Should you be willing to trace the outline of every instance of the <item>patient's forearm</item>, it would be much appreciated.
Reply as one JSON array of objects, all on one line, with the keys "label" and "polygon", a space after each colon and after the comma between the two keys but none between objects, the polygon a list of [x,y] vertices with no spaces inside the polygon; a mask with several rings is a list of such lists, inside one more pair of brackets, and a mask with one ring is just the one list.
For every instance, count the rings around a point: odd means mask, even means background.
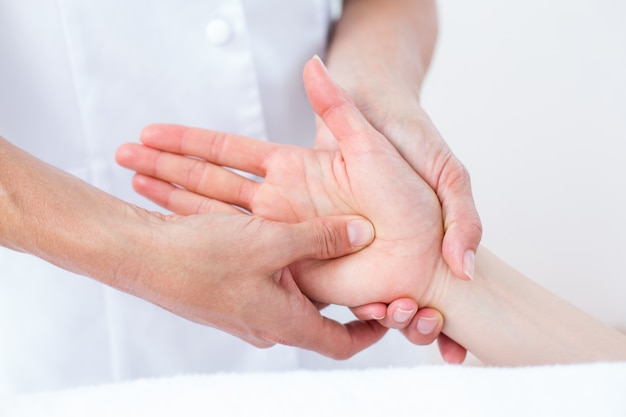
[{"label": "patient's forearm", "polygon": [[477,254],[476,275],[473,282],[451,281],[442,306],[438,306],[446,317],[444,332],[464,346],[486,364],[501,365],[523,365],[626,360],[626,336],[590,316],[536,284],[509,266],[486,249],[481,248]]}]

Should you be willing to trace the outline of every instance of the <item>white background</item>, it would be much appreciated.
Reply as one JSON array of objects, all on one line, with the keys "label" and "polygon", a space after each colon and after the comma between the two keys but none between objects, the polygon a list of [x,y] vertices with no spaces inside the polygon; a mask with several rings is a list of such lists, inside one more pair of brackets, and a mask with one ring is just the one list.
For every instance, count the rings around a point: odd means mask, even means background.
[{"label": "white background", "polygon": [[471,172],[475,198],[484,226],[483,243],[528,276],[607,323],[626,329],[626,144],[626,3],[622,0],[554,0],[496,1],[440,0],[440,35],[435,58],[422,95],[424,106],[450,146]]}]

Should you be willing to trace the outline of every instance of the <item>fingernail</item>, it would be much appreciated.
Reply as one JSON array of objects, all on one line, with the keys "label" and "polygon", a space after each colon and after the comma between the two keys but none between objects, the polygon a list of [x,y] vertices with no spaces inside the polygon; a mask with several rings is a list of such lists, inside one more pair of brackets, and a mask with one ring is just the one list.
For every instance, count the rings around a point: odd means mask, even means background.
[{"label": "fingernail", "polygon": [[436,328],[438,326],[438,322],[436,318],[428,317],[420,317],[417,322],[417,329],[421,334],[428,335],[432,333]]},{"label": "fingernail", "polygon": [[348,236],[350,242],[353,247],[361,247],[366,245],[370,243],[374,238],[374,234],[375,234],[373,226],[369,221],[362,219],[356,219],[348,222],[347,228]]},{"label": "fingernail", "polygon": [[475,271],[475,254],[473,251],[469,250],[465,252],[463,260],[463,270],[466,276],[469,280],[473,280]]},{"label": "fingernail", "polygon": [[415,313],[415,310],[411,310],[407,311],[407,310],[398,309],[394,312],[393,317],[394,321],[398,323],[404,323],[411,319]]},{"label": "fingernail", "polygon": [[326,66],[320,57],[316,54],[317,55],[314,55],[313,59],[317,60],[321,65],[324,70],[328,73],[328,70]]}]

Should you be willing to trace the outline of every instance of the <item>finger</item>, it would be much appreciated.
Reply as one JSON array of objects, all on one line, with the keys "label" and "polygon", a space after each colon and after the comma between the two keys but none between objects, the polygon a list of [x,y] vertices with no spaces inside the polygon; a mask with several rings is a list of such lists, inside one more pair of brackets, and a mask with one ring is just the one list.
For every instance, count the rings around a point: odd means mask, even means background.
[{"label": "finger", "polygon": [[408,326],[411,322],[418,309],[417,303],[413,300],[409,298],[401,298],[394,301],[388,305],[383,303],[374,303],[362,306],[351,308],[356,317],[362,320],[377,320],[382,325],[387,328],[394,329],[402,329]]},{"label": "finger", "polygon": [[289,296],[289,302],[281,310],[280,297],[273,297],[274,304],[278,304],[278,311],[287,311],[291,306],[291,311],[288,315],[289,320],[282,322],[280,326],[282,337],[270,339],[270,341],[314,351],[331,358],[339,360],[347,359],[355,354],[372,345],[383,337],[387,329],[374,321],[354,321],[346,324],[342,324],[329,318],[322,316],[313,304],[301,292],[290,273],[283,273],[278,283]]},{"label": "finger", "polygon": [[197,159],[170,153],[137,144],[125,144],[120,147],[116,154],[116,160],[120,165],[150,177],[156,178],[179,185],[189,190],[210,198],[243,207],[247,209],[258,187],[258,183],[219,166]]},{"label": "finger", "polygon": [[[344,360],[349,358],[380,340],[385,334],[387,329],[379,324],[375,321],[355,321],[345,324],[340,323],[325,317],[321,316],[321,321],[319,325],[310,327],[302,336],[299,343],[293,344],[305,349],[311,350],[336,360]],[[306,322],[301,324],[306,327]]]},{"label": "finger", "polygon": [[356,107],[346,92],[333,82],[320,59],[316,57],[308,61],[304,70],[304,81],[307,94],[315,113],[320,117],[336,139],[342,152],[346,158],[352,155],[359,155],[379,152],[383,150],[397,153],[391,144],[374,129]]},{"label": "finger", "polygon": [[344,360],[349,358],[380,340],[385,334],[387,329],[374,321],[353,321],[344,325],[326,318],[323,320],[337,330],[335,331],[330,331],[328,337],[316,340],[315,350],[326,356],[339,360]]},{"label": "finger", "polygon": [[437,193],[442,204],[445,234],[442,246],[442,253],[445,260],[455,275],[462,279],[469,280],[473,278],[475,270],[475,254],[482,236],[482,225],[473,200],[469,175],[460,162],[453,157],[443,170]]},{"label": "finger", "polygon": [[402,298],[393,301],[389,304],[385,318],[378,322],[386,327],[396,329],[402,329],[408,326],[418,311],[418,305],[413,299],[407,298]]},{"label": "finger", "polygon": [[144,128],[140,136],[141,142],[150,147],[170,152],[198,157],[217,165],[226,166],[248,172],[258,176],[265,177],[264,163],[276,147],[276,144],[262,141],[238,135],[204,129],[187,127],[178,125],[154,124]]},{"label": "finger", "polygon": [[[357,216],[333,216],[312,219],[301,223],[293,224],[285,224],[282,232],[286,235],[284,239],[273,239],[283,248],[276,248],[283,254],[281,263],[287,260],[288,265],[302,259],[330,259],[340,257],[360,250],[371,243],[375,236],[373,225],[367,219]],[[275,265],[280,268],[285,265]]]},{"label": "finger", "polygon": [[240,210],[230,205],[174,186],[170,183],[140,174],[136,174],[133,178],[132,184],[135,191],[164,208],[172,212],[183,215],[189,215],[214,212],[227,213],[240,213]]},{"label": "finger", "polygon": [[401,331],[409,341],[417,345],[427,345],[432,343],[439,336],[444,324],[444,320],[442,314],[437,310],[430,308],[421,308],[415,315],[410,324],[403,329]]},{"label": "finger", "polygon": [[445,362],[449,364],[462,364],[466,358],[467,350],[459,344],[442,333],[437,340],[440,352]]},{"label": "finger", "polygon": [[434,127],[426,120],[425,125],[425,141],[404,141],[395,144],[400,153],[437,194],[442,206],[445,232],[442,248],[444,258],[456,276],[462,279],[469,280],[473,274],[474,267],[473,258],[481,239],[482,233],[482,228],[479,216],[473,199],[469,174],[464,166],[450,150]]},{"label": "finger", "polygon": [[316,115],[316,128],[315,149],[325,151],[338,151],[338,144],[336,140],[328,129],[328,128],[320,118]]},{"label": "finger", "polygon": [[360,320],[375,320],[379,321],[385,319],[387,312],[387,304],[383,303],[372,303],[366,305],[355,307],[350,308],[353,314]]}]

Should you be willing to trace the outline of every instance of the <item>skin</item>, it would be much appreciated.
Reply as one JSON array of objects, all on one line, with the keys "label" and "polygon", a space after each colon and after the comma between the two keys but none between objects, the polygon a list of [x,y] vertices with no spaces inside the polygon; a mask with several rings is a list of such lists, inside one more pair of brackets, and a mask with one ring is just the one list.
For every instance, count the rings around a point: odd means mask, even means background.
[{"label": "skin", "polygon": [[[106,271],[109,266],[109,258],[102,258],[102,265],[96,266],[97,261],[89,255],[91,260],[77,259],[77,251],[71,252],[64,251],[62,247],[55,249],[54,244],[62,239],[50,234],[47,224],[42,224],[42,228],[36,236],[32,234],[24,237],[13,235],[10,239],[6,238],[2,243],[7,246],[37,254],[56,264],[94,277],[126,291],[132,292],[142,296],[144,292],[150,292],[150,288],[142,288],[135,290],[135,283],[127,278],[119,278],[113,273]],[[438,311],[431,309],[422,309],[418,311],[416,301],[406,298],[398,298],[387,305],[377,304],[357,307],[353,310],[361,319],[379,319],[380,323],[387,327],[401,328],[411,324],[405,331],[412,335],[410,339],[416,343],[423,344],[430,343],[440,331],[443,325],[443,318]],[[352,9],[346,7],[346,11],[338,26],[346,28],[345,34],[355,29],[349,17]],[[80,237],[80,226],[74,227],[65,219],[62,223],[68,232],[64,239],[68,238],[73,233]],[[59,207],[54,207],[60,212],[70,212],[64,204],[80,207],[71,197],[65,201],[59,202]],[[156,213],[149,213],[145,215],[152,221],[156,218],[168,222],[175,217],[163,217]],[[341,37],[338,35],[331,40],[332,44],[339,45]],[[119,245],[116,239],[110,243],[110,248],[117,248]],[[410,28],[411,22],[402,20],[403,25]],[[140,209],[134,207],[129,211],[136,211],[142,214]],[[448,360],[453,361],[461,361],[458,356]],[[61,221],[55,220],[54,213],[51,213],[52,221]],[[167,283],[161,283],[162,288],[167,288]],[[393,7],[394,13],[399,11],[398,7]],[[24,239],[23,243],[17,243],[17,239]],[[421,42],[434,43],[429,39]],[[138,242],[139,245],[145,245],[145,242]],[[67,253],[72,253],[71,257],[67,257]],[[32,200],[35,204],[40,200]],[[14,178],[8,178],[9,183]],[[211,210],[204,210],[204,214]],[[386,4],[381,1],[379,5]],[[422,323],[418,328],[417,323]],[[23,206],[17,209],[23,210]],[[341,47],[335,49],[340,51]]]},{"label": "skin", "polygon": [[[219,168],[211,173],[203,172],[195,160],[189,162],[195,165],[187,171],[180,168],[176,163],[168,164],[165,159],[160,161],[158,172],[150,171],[152,161],[145,163],[146,157],[137,153],[140,149],[127,144],[117,152],[117,160],[121,165],[189,187],[197,191],[202,191],[202,184],[195,185],[185,181],[197,183],[204,179],[209,180],[215,197],[249,209],[255,214],[283,221],[296,221],[321,215],[328,209],[317,207],[306,193],[295,198],[303,200],[301,204],[293,206],[283,196],[294,198],[294,189],[304,190],[309,178],[295,177],[291,174],[301,172],[303,166],[316,166],[320,162],[314,159],[319,155],[324,165],[341,164],[337,152],[309,151],[292,165],[267,162],[272,168],[259,192],[250,190],[257,184]],[[310,277],[297,281],[302,285],[318,280],[317,276],[328,274],[338,277],[337,267],[347,286],[351,285],[348,278],[353,274],[364,275],[371,265],[388,263],[387,253],[396,249],[386,247],[385,240],[394,240],[381,234],[383,230],[379,225],[377,232],[378,239],[373,243],[382,249],[374,251],[372,257],[368,252],[348,263],[351,267],[345,268],[339,263],[333,265],[331,270],[325,267],[300,269],[300,274]],[[164,184],[156,183],[164,198],[151,193],[153,182],[146,176],[137,176],[133,182],[136,190],[169,209],[182,214],[199,213],[211,208],[215,201],[205,199],[196,202],[173,198],[170,195],[178,195],[179,188],[169,188]],[[158,140],[171,137],[181,137],[190,132],[181,127],[154,126],[143,130],[142,139],[146,144],[180,153],[201,155],[208,159],[212,156],[202,154],[202,149],[172,149]],[[419,343],[429,343],[434,337],[423,337],[439,333],[443,325],[440,313],[431,309],[424,309],[419,312],[414,320],[413,340]],[[257,175],[265,175],[260,167],[250,170],[248,164],[252,155],[257,157],[255,164],[260,164],[262,160],[272,153],[273,145],[262,142],[249,141],[237,147],[249,150],[240,162],[225,163],[233,167],[244,166]],[[335,178],[334,188],[328,194],[331,205],[337,202],[331,212],[364,212],[354,203],[341,205],[343,197],[336,199],[333,194],[352,187],[344,172],[343,178]],[[401,309],[406,299],[405,315],[409,320],[417,307],[415,302],[401,295],[383,299],[385,303],[391,303],[388,310]],[[384,169],[387,161],[376,157],[361,161],[359,172],[350,173],[358,178],[368,175],[373,166]],[[413,173],[393,147],[389,147],[395,161],[403,166],[407,173]],[[270,177],[279,180],[293,177],[293,183],[288,184],[276,183],[274,187],[268,187]],[[272,161],[292,160],[291,156],[278,152],[270,156]],[[450,362],[462,362],[465,352],[462,348],[460,354],[446,359]],[[390,217],[400,219],[414,209],[405,210]],[[307,294],[322,304],[329,301],[314,294]],[[440,211],[438,203],[432,199],[429,209]],[[238,153],[216,150],[215,154],[228,154],[237,158]],[[413,202],[396,203],[396,207],[413,207]],[[368,203],[372,207],[380,206],[375,198]],[[369,193],[367,184],[362,185],[362,194]],[[219,142],[226,135],[216,134],[215,141]],[[434,230],[429,223],[423,226],[426,231]],[[199,148],[210,149],[205,144],[197,142]],[[403,263],[396,263],[395,269],[401,271]],[[392,224],[388,229],[392,231],[401,228]],[[414,280],[412,275],[404,274],[406,280]],[[355,300],[346,305],[361,306]],[[389,321],[390,314],[380,321]],[[384,184],[386,179],[380,178],[380,184]],[[387,212],[378,217],[389,217]],[[246,200],[253,194],[253,201]],[[396,257],[400,259],[404,256],[399,253]],[[282,211],[277,211],[275,207],[282,207]]]},{"label": "skin", "polygon": [[[474,281],[470,283],[456,278],[443,255],[444,223],[442,206],[435,192],[409,165],[390,142],[363,117],[346,92],[333,83],[320,61],[313,59],[305,67],[305,85],[314,110],[337,140],[338,150],[315,150],[269,143],[225,133],[168,125],[154,126],[144,138],[147,146],[127,145],[124,152],[135,157],[134,167],[144,174],[160,177],[163,181],[140,176],[144,193],[158,202],[169,206],[203,204],[218,199],[270,217],[294,221],[319,215],[359,213],[369,218],[376,228],[376,237],[370,246],[352,256],[331,260],[298,262],[290,267],[298,276],[297,283],[309,297],[325,302],[352,306],[407,297],[440,310],[446,317],[444,332],[470,350],[484,363],[498,365],[530,365],[595,361],[626,361],[626,336],[596,320],[527,279],[484,248],[478,248]],[[221,165],[244,170],[265,178],[258,183],[223,169]],[[183,155],[191,155],[205,159],[191,159]],[[167,182],[183,185],[184,190]]]},{"label": "skin", "polygon": [[[431,0],[346,0],[344,10],[333,34],[326,60],[330,74],[349,94],[357,107],[370,124],[387,138],[405,159],[435,192],[442,205],[445,233],[443,247],[444,257],[457,277],[470,279],[473,274],[472,254],[478,247],[483,229],[472,197],[469,175],[464,167],[451,151],[420,104],[421,88],[431,62],[437,36],[437,15],[435,2]],[[334,141],[331,134],[317,140],[327,148],[332,148]]]},{"label": "skin", "polygon": [[[248,209],[255,215],[277,221],[296,222],[321,216],[358,213],[370,219],[376,228],[376,237],[369,247],[351,256],[326,262],[304,261],[292,266],[298,273],[298,284],[308,296],[319,302],[355,306],[376,302],[388,303],[398,298],[426,292],[430,284],[432,270],[442,270],[446,261],[434,255],[440,252],[443,233],[440,205],[435,194],[385,138],[370,128],[368,141],[346,121],[345,107],[335,106],[326,97],[332,85],[320,60],[311,60],[305,70],[305,84],[315,110],[342,140],[338,141],[339,149],[327,151],[278,144],[220,132],[169,125],[155,125],[142,135],[145,144],[156,149],[129,144],[118,151],[117,162],[146,175],[180,185],[193,192]],[[143,194],[168,208],[178,210],[193,204],[175,195],[186,192],[161,182],[168,192],[151,195],[141,188]],[[252,181],[221,166],[244,170],[263,178],[262,182]],[[202,157],[206,162],[178,156],[172,153]],[[421,305],[428,305],[429,297],[413,298]],[[359,277],[359,291],[354,290],[354,277]],[[419,285],[419,289],[410,293],[405,289]],[[188,198],[195,199],[195,194],[185,193]],[[202,198],[197,204],[207,204]]]},{"label": "skin", "polygon": [[[351,93],[357,105],[372,125],[385,135],[437,194],[442,204],[444,215],[444,256],[456,275],[462,279],[471,279],[474,269],[474,256],[482,234],[482,227],[473,200],[468,173],[446,144],[420,104],[421,87],[432,57],[437,35],[437,17],[434,0],[345,0],[342,14],[329,40],[327,63],[331,72]],[[416,301],[409,298],[400,298],[387,304],[377,303],[353,307],[352,311],[361,319],[377,319],[386,327],[400,329],[409,340],[417,344],[428,344],[432,339],[431,332],[439,332],[443,324],[443,318],[439,312],[428,308],[419,310]],[[461,363],[466,353],[464,348],[442,334],[438,339],[443,358],[450,363]],[[316,149],[337,149],[336,140],[323,123],[317,122]]]},{"label": "skin", "polygon": [[[133,253],[121,240],[142,249],[141,258],[148,251],[161,254],[166,246],[155,248],[149,242],[158,229],[158,234],[169,235],[180,222],[180,231],[195,221],[199,224],[203,221],[221,233],[227,233],[226,221],[208,220],[192,220],[146,212],[136,207],[127,205],[109,197],[103,198],[80,182],[38,163],[17,158],[25,163],[17,164],[15,171],[2,170],[1,207],[6,216],[1,229],[1,242],[4,246],[34,254],[64,268],[90,276],[124,291],[130,292],[197,321],[211,325],[212,321],[203,318],[208,312],[191,313],[185,309],[184,300],[172,301],[173,294],[168,292],[175,283],[168,283],[165,278],[156,279],[159,273],[143,265],[136,265],[124,258],[126,254]],[[417,304],[410,298],[398,298],[387,305],[377,304],[355,307],[354,312],[363,319],[377,318],[384,326],[399,328],[411,324],[405,331],[411,340],[417,343],[430,343],[443,327],[443,317],[436,310],[424,309],[417,312]],[[346,1],[346,10],[338,26],[337,34],[332,40],[333,56],[340,56],[343,49],[341,39],[348,39],[345,34],[354,31],[353,7]],[[45,205],[49,212],[44,221],[29,222],[32,208]],[[51,176],[34,176],[42,179],[38,185],[19,175],[21,169],[30,170],[34,173],[47,172]],[[310,235],[320,241],[331,240],[330,233],[323,239],[319,237],[320,230],[328,230],[329,226],[311,226]],[[12,158],[19,153],[3,140],[2,147],[3,157]],[[338,234],[333,238],[338,245],[338,237],[345,236],[345,219],[332,227]],[[85,230],[92,234],[93,246],[80,246],[76,240],[84,238]],[[283,336],[278,339],[301,346],[300,336]],[[396,17],[402,15],[398,2],[388,8]],[[330,252],[322,254],[308,251],[306,257],[330,256]],[[339,356],[348,356],[354,353],[356,348],[346,348]],[[108,226],[108,230],[94,226],[91,222],[98,220]],[[199,278],[191,276],[199,271],[187,271],[180,274],[190,274],[189,281],[194,282]],[[398,19],[405,29],[411,27],[413,22]],[[13,229],[14,224],[29,225],[18,230]],[[426,51],[431,39],[422,39]],[[155,265],[165,261],[166,257],[154,260]],[[314,244],[302,235],[301,239],[309,245]],[[332,58],[334,72],[339,60]],[[247,338],[245,331],[238,331],[242,338]],[[85,212],[93,213],[92,218],[85,218]],[[273,230],[275,224],[261,229]],[[51,230],[59,225],[62,232]],[[58,190],[57,196],[47,190]],[[375,17],[377,13],[368,13],[368,17]],[[239,217],[231,222],[235,227]],[[294,260],[286,256],[281,261]],[[379,1],[378,6],[390,3]],[[12,166],[3,162],[3,168]],[[384,50],[377,47],[377,54]],[[198,237],[198,244],[205,243]],[[310,349],[319,350],[315,345]],[[71,188],[77,192],[67,192]],[[330,356],[338,356],[331,351]],[[26,192],[19,191],[21,186]]]},{"label": "skin", "polygon": [[193,216],[163,215],[128,204],[91,186],[86,183],[39,160],[0,138],[0,245],[37,256],[67,270],[93,278],[105,284],[137,296],[190,320],[226,331],[258,347],[266,347],[279,343],[301,347],[337,359],[347,358],[376,342],[387,330],[375,321],[357,321],[343,325],[322,316],[317,307],[298,289],[288,265],[303,259],[323,259],[339,257],[358,251],[371,242],[374,231],[369,221],[357,216],[328,217],[287,224],[246,215],[225,204],[214,204],[208,213]]},{"label": "skin", "polygon": [[[405,159],[436,193],[442,205],[444,226],[444,236],[442,247],[444,258],[456,276],[462,279],[469,279],[474,275],[475,256],[482,234],[482,226],[473,200],[469,173],[447,145],[422,106],[420,97],[423,84],[430,66],[437,39],[438,25],[435,0],[344,0],[342,14],[333,31],[325,61],[333,78],[346,89],[365,118],[394,145]],[[443,356],[450,362],[461,362],[465,355],[464,349],[443,335],[439,340]],[[336,149],[336,141],[325,126],[318,120],[317,147],[321,149]],[[416,342],[419,336],[416,320],[400,327],[409,340]],[[384,306],[370,305],[353,311],[380,312]],[[409,299],[404,299],[404,305],[409,308]]]}]

